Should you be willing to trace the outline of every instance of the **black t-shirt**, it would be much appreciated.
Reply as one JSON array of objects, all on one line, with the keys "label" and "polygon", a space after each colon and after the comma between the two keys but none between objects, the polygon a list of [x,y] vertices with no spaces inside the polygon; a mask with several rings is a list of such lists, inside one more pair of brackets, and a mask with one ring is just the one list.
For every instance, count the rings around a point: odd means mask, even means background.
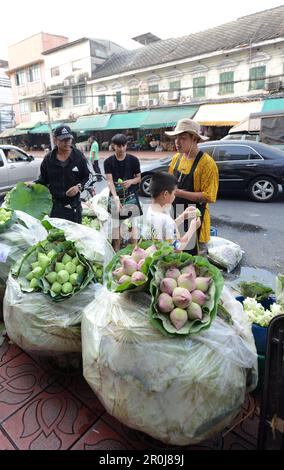
[{"label": "black t-shirt", "polygon": [[[113,155],[107,158],[104,162],[104,168],[105,174],[111,174],[118,194],[119,194],[119,184],[117,184],[118,179],[122,179],[123,181],[127,180],[132,179],[141,172],[140,167],[140,163],[138,158],[130,154],[126,154],[124,160],[120,161]],[[138,189],[138,184],[129,186],[128,192],[136,192]]]}]

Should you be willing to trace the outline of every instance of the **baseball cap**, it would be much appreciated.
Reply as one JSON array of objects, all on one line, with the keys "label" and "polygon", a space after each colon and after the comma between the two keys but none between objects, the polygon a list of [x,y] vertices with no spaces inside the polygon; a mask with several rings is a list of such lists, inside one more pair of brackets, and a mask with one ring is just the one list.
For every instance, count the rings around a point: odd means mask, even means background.
[{"label": "baseball cap", "polygon": [[60,140],[68,139],[73,138],[70,127],[66,125],[67,126],[62,125],[64,126],[58,126],[54,131],[54,137]]}]

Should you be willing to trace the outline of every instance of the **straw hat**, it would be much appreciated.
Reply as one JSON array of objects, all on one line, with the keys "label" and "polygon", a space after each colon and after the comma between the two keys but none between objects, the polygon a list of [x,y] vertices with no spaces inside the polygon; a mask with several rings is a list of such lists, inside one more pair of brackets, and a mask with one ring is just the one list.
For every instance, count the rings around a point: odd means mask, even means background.
[{"label": "straw hat", "polygon": [[172,131],[167,131],[164,133],[170,137],[175,137],[175,136],[186,132],[190,134],[194,135],[198,137],[199,141],[205,141],[209,138],[200,134],[200,127],[198,123],[190,119],[186,118],[179,120],[174,130]]}]

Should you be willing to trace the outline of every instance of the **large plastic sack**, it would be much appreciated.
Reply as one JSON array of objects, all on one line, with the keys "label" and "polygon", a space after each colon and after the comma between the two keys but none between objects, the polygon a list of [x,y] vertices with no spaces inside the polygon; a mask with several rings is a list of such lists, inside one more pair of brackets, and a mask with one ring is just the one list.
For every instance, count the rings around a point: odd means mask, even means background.
[{"label": "large plastic sack", "polygon": [[40,221],[24,212],[20,211],[15,211],[17,221],[11,225],[8,229],[0,234],[0,284],[5,285],[10,270],[13,264],[17,262],[28,249],[28,248],[45,239],[47,235],[46,229],[42,226]]},{"label": "large plastic sack", "polygon": [[23,293],[17,280],[10,275],[8,279],[4,301],[4,321],[9,338],[21,348],[27,352],[45,355],[55,355],[65,353],[81,352],[81,319],[83,310],[88,304],[94,300],[94,284],[92,283],[83,290],[73,297],[63,302],[57,303],[53,302],[50,298],[42,293]]},{"label": "large plastic sack", "polygon": [[250,326],[243,316],[242,308],[228,291],[224,291],[223,307],[230,309],[230,325],[217,316],[209,329],[193,337],[177,338],[165,337],[150,325],[148,311],[152,299],[145,293],[132,293],[118,294],[107,291],[105,287],[99,286],[95,300],[85,308],[82,319],[83,375],[108,412],[127,426],[146,433],[168,444],[179,445],[188,445],[200,442],[226,427],[240,410],[244,402],[246,390],[255,388],[257,381],[257,356]]},{"label": "large plastic sack", "polygon": [[208,258],[211,262],[219,267],[223,268],[229,273],[234,270],[241,260],[244,252],[239,245],[229,240],[220,237],[214,236],[210,240],[207,246],[208,248]]}]

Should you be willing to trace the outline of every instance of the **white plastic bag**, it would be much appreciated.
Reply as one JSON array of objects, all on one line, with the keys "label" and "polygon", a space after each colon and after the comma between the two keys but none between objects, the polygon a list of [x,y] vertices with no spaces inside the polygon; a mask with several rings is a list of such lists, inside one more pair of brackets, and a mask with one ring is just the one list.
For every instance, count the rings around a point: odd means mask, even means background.
[{"label": "white plastic bag", "polygon": [[62,302],[54,302],[47,296],[41,293],[23,293],[20,288],[19,283],[10,275],[7,281],[7,285],[4,300],[4,320],[7,333],[10,339],[25,351],[45,355],[52,355],[62,353],[81,352],[81,319],[83,310],[88,304],[94,300],[94,284],[92,283],[76,295]]},{"label": "white plastic bag", "polygon": [[239,245],[229,240],[219,237],[215,236],[210,239],[207,246],[208,248],[208,260],[219,267],[226,269],[228,273],[234,270],[241,260],[244,252]]},{"label": "white plastic bag", "polygon": [[[230,326],[217,317],[207,332],[188,338],[170,338],[163,336],[150,325],[147,310],[150,304],[150,297],[144,293],[114,294],[101,287],[97,287],[96,300],[85,308],[82,319],[82,344],[84,377],[102,402],[109,413],[128,426],[146,433],[168,444],[179,445],[189,445],[203,440],[227,426],[240,410],[245,398],[248,371],[253,370],[250,388],[255,388],[257,380],[257,356],[250,326],[240,320],[241,311],[236,308],[232,316],[234,325]],[[238,322],[241,326],[242,334],[238,332]]]}]

